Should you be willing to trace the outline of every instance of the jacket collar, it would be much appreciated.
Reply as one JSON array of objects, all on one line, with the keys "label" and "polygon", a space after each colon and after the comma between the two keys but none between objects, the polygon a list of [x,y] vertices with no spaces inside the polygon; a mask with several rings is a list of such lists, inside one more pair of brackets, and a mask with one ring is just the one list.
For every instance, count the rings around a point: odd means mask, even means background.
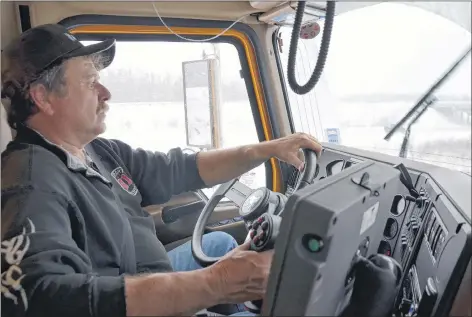
[{"label": "jacket collar", "polygon": [[85,173],[86,176],[91,177],[97,177],[106,183],[110,183],[110,181],[100,174],[93,166],[96,166],[91,156],[86,151],[90,148],[90,144],[86,146],[85,156],[86,158],[86,164],[77,157],[73,155],[58,145],[50,141],[37,131],[25,125],[19,125],[17,131],[17,133],[13,142],[24,143],[40,146],[54,153],[67,167],[70,171]]}]

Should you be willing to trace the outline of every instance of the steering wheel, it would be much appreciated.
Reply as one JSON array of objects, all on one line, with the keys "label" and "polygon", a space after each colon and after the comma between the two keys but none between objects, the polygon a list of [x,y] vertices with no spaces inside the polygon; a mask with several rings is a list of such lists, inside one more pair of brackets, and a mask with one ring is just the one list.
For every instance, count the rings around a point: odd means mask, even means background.
[{"label": "steering wheel", "polygon": [[[253,190],[242,183],[236,178],[228,182],[221,184],[206,204],[198,218],[193,233],[191,244],[191,248],[194,259],[204,268],[215,263],[221,259],[221,257],[210,257],[204,254],[202,247],[202,237],[205,231],[207,222],[215,208],[223,197],[225,197],[234,202],[239,208],[239,214],[243,219],[248,230],[251,241],[251,249],[259,252],[273,248],[278,231],[284,206],[288,198],[284,195],[279,193],[273,192],[264,187]],[[304,149],[305,165],[298,178],[294,190],[298,190],[309,185],[316,175],[317,163],[317,157],[315,152],[308,149]]]}]

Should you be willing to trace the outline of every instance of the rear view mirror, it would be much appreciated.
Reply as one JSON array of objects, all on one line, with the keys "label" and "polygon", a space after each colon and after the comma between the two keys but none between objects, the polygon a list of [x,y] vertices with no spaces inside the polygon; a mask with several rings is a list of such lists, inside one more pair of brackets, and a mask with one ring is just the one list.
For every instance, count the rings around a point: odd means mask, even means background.
[{"label": "rear view mirror", "polygon": [[217,98],[214,72],[216,60],[212,59],[202,60],[182,62],[184,93],[184,103],[186,126],[186,140],[188,146],[197,147],[201,149],[209,149],[218,147],[217,135],[215,122],[217,107]]}]

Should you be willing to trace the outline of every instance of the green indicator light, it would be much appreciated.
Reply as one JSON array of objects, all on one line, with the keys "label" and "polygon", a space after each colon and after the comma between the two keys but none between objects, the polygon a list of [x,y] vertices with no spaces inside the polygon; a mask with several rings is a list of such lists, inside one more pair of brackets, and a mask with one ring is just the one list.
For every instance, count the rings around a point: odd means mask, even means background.
[{"label": "green indicator light", "polygon": [[312,252],[319,252],[321,249],[323,245],[322,241],[315,238],[310,238],[308,241],[308,249]]}]

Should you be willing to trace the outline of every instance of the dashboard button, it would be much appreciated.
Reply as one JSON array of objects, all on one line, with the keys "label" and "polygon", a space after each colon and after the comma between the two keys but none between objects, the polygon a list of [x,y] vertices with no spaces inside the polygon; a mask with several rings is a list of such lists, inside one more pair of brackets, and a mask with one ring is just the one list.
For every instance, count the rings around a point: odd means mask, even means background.
[{"label": "dashboard button", "polygon": [[264,221],[261,225],[262,230],[267,230],[269,226],[269,223],[266,221]]},{"label": "dashboard button", "polygon": [[266,235],[264,231],[261,231],[258,235],[257,237],[259,238],[259,241],[264,241],[266,237]]}]

